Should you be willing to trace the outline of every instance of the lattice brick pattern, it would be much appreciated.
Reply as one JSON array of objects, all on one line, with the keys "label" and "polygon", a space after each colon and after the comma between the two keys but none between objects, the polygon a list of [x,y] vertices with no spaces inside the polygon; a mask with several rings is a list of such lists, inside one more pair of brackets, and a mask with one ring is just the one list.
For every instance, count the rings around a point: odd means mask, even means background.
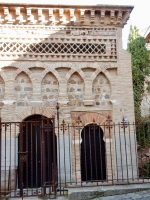
[{"label": "lattice brick pattern", "polygon": [[36,53],[43,54],[47,53],[52,54],[106,54],[106,46],[105,44],[89,43],[23,43],[5,42],[1,42],[0,45],[0,52],[17,53]]}]

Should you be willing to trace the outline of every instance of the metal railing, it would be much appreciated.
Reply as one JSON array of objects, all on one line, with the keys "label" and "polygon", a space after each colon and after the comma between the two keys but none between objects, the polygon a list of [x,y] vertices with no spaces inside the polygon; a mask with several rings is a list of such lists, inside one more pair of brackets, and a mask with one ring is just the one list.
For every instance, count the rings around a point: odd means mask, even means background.
[{"label": "metal railing", "polygon": [[54,198],[58,195],[63,195],[67,187],[79,187],[105,185],[139,183],[150,182],[150,123],[139,124],[129,123],[123,119],[122,123],[114,124],[109,116],[104,124],[99,124],[94,121],[87,125],[83,125],[79,117],[75,125],[66,124],[65,121],[56,124],[54,120],[45,118],[38,121],[10,122],[1,122],[0,141],[0,171],[0,193],[1,197],[38,196],[49,196],[50,198]]}]

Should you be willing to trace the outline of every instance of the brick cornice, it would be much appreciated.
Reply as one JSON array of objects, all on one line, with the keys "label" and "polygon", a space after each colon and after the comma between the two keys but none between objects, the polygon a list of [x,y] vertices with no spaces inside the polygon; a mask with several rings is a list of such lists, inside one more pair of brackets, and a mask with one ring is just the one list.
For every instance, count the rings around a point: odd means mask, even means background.
[{"label": "brick cornice", "polygon": [[101,25],[120,26],[124,26],[126,23],[128,19],[133,8],[133,6],[101,5],[63,5],[35,4],[28,4],[22,3],[24,4],[18,3],[0,3],[0,13],[1,17],[0,22],[2,24],[20,24],[27,25],[25,24],[34,25],[32,24],[37,25],[41,24],[46,25],[53,25],[51,24],[60,25],[64,24],[67,25],[71,24],[74,25],[93,25]]}]

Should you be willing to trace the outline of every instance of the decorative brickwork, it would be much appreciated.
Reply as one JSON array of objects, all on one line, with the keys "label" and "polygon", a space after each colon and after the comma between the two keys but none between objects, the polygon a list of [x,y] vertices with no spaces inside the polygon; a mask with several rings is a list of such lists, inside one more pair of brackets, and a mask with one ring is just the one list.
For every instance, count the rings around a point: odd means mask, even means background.
[{"label": "decorative brickwork", "polygon": [[15,114],[16,116],[16,121],[22,121],[29,116],[36,114],[42,115],[47,117],[49,118],[53,118],[55,115],[56,114],[54,109],[49,108],[42,106],[30,106],[26,108],[18,108],[18,111],[17,109]]},{"label": "decorative brickwork", "polygon": [[1,17],[0,22],[3,24],[22,24],[26,25],[26,24],[30,25],[35,24],[39,25],[42,24],[46,25],[61,24],[85,25],[89,24],[94,25],[92,24],[103,25],[114,25],[123,26],[127,19],[128,19],[131,9],[131,7],[127,6],[117,7],[113,6],[107,7],[105,5],[97,6],[73,6],[73,9],[68,6],[63,5],[59,6],[53,5],[46,5],[41,7],[37,5],[34,4],[26,7],[21,4],[14,7],[10,5],[6,3],[1,5]]},{"label": "decorative brickwork", "polygon": [[[71,32],[72,27],[68,28],[69,32],[60,30],[56,30],[53,32],[47,32],[46,36],[43,35],[42,28],[39,27],[40,31],[43,37],[36,37],[38,36],[27,32],[28,37],[23,38],[19,36],[25,33],[22,32],[17,33],[18,36],[10,37],[5,33],[0,39],[0,43],[1,59],[5,58],[24,59],[29,58],[34,60],[38,58],[43,59],[53,59],[51,60],[60,59],[65,60],[71,58],[74,60],[84,58],[88,59],[107,60],[117,60],[116,35],[116,30],[113,30],[114,34],[110,34],[109,29],[99,31],[99,29],[95,27],[95,35],[93,31],[88,31],[82,32],[78,28],[75,35],[73,31]],[[6,27],[2,27],[4,32],[13,27],[10,26]],[[35,29],[31,25],[31,29]],[[103,35],[106,35],[104,40]],[[50,36],[47,34],[50,33]],[[96,35],[96,40],[95,38]]]},{"label": "decorative brickwork", "polygon": [[[0,3],[0,97],[1,113],[2,121],[13,121],[20,122],[33,115],[40,115],[54,119],[55,126],[65,124],[65,130],[67,130],[67,124],[75,125],[74,129],[64,132],[63,128],[56,130],[56,138],[59,133],[60,143],[58,149],[61,153],[60,157],[59,164],[65,162],[66,166],[71,166],[71,171],[64,172],[64,168],[60,164],[61,179],[64,183],[64,174],[67,173],[66,178],[71,173],[73,179],[75,178],[74,174],[77,173],[77,181],[81,180],[80,162],[81,160],[80,156],[81,138],[80,134],[86,125],[94,123],[98,125],[102,131],[102,143],[105,143],[105,148],[103,149],[106,153],[104,159],[106,159],[106,175],[108,180],[116,177],[117,172],[119,173],[120,168],[116,168],[116,149],[120,147],[114,145],[115,139],[112,132],[104,126],[108,118],[117,123],[125,116],[130,122],[134,121],[134,108],[132,83],[131,60],[130,54],[122,49],[122,28],[126,23],[133,8],[132,6],[119,6],[97,5],[98,6],[52,5],[18,4]],[[68,163],[67,157],[63,157],[68,150],[69,147],[71,152],[66,156],[71,156],[72,163]],[[18,168],[16,160],[13,167],[14,171]],[[60,108],[56,111],[56,103],[59,103]],[[80,122],[79,118],[82,120],[81,125],[76,122]],[[130,130],[130,136],[134,133]],[[117,132],[114,134],[118,135],[121,133]],[[6,170],[10,167],[6,165]],[[127,171],[125,167],[123,171]],[[68,136],[69,131],[71,135]],[[77,124],[79,125],[76,129]]]}]

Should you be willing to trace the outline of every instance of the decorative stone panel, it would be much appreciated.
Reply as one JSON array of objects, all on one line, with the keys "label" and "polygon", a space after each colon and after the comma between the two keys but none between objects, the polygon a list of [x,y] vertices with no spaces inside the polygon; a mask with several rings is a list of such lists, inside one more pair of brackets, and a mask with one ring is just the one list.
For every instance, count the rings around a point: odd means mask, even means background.
[{"label": "decorative stone panel", "polygon": [[58,98],[58,90],[59,90],[58,86],[58,82],[56,78],[52,73],[47,73],[42,82],[42,98],[45,106],[51,106],[51,107],[55,106]]},{"label": "decorative stone panel", "polygon": [[93,83],[93,94],[95,98],[95,106],[101,107],[105,108],[104,109],[112,107],[111,106],[110,100],[111,92],[111,87],[109,81],[106,76],[102,73],[100,73],[95,79]]},{"label": "decorative stone panel", "polygon": [[30,105],[30,101],[32,94],[33,89],[32,88],[32,84],[30,79],[27,74],[26,75],[23,71],[22,73],[20,73],[17,77],[15,81],[15,95],[17,103],[17,106],[26,106]]},{"label": "decorative stone panel", "polygon": [[82,79],[78,73],[74,73],[70,78],[68,82],[68,94],[69,102],[70,106],[78,106],[76,107],[83,105],[84,91],[84,83]]}]

